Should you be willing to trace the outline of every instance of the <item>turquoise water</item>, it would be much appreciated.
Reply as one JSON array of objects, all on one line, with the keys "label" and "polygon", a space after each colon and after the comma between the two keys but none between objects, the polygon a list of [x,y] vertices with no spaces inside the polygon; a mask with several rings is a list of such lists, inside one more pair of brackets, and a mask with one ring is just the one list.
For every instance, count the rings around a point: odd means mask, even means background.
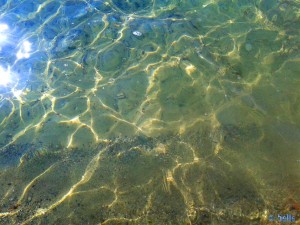
[{"label": "turquoise water", "polygon": [[288,215],[291,224],[300,221],[300,88],[300,1],[226,1],[160,0],[61,1],[57,0],[39,1],[0,1],[0,224],[180,224],[214,224],[279,224],[280,215]]}]

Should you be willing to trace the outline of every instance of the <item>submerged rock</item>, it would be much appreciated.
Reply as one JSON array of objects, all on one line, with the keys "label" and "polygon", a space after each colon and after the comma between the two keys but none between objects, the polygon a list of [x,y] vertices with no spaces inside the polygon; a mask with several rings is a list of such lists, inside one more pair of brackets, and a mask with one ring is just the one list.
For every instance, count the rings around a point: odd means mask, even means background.
[{"label": "submerged rock", "polygon": [[132,13],[138,11],[143,10],[152,5],[153,4],[152,1],[148,0],[138,0],[126,1],[112,0],[113,4],[123,11],[128,13]]},{"label": "submerged rock", "polygon": [[253,48],[251,44],[250,43],[246,43],[245,46],[246,51],[251,51]]},{"label": "submerged rock", "polygon": [[118,69],[128,58],[129,53],[129,49],[127,48],[122,44],[117,44],[115,45],[104,52],[98,55],[98,65],[100,70],[105,71],[113,71]]},{"label": "submerged rock", "polygon": [[133,35],[138,36],[138,37],[142,36],[142,33],[139,31],[133,31]]}]

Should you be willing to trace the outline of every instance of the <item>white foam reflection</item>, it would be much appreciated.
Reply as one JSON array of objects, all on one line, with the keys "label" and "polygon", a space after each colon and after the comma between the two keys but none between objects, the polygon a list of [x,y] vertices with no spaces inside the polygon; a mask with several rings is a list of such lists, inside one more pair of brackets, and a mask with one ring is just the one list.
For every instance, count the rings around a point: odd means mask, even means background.
[{"label": "white foam reflection", "polygon": [[16,55],[16,56],[18,60],[24,58],[29,58],[30,56],[31,46],[32,44],[28,41],[24,41],[21,45],[20,49],[19,50]]},{"label": "white foam reflection", "polygon": [[0,86],[6,86],[10,83],[12,82],[12,76],[11,71],[9,66],[7,69],[6,69],[0,66]]},{"label": "white foam reflection", "polygon": [[0,52],[1,50],[1,46],[6,42],[7,42],[8,37],[7,32],[8,29],[9,31],[9,28],[7,24],[1,24],[0,22]]}]

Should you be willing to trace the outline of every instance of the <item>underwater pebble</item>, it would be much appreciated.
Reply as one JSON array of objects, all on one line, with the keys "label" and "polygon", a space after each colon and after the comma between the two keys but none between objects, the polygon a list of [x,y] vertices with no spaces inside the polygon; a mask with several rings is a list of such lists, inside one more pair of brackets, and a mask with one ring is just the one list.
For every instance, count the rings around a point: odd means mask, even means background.
[{"label": "underwater pebble", "polygon": [[116,97],[118,98],[116,99],[125,99],[126,97],[126,95],[122,92],[120,93],[118,93]]},{"label": "underwater pebble", "polygon": [[247,51],[251,51],[252,49],[252,45],[250,43],[246,43],[245,48]]},{"label": "underwater pebble", "polygon": [[124,44],[120,43],[119,43],[108,49],[104,52],[100,54],[99,54],[98,58],[99,62],[98,67],[103,71],[109,72],[110,71],[114,71],[121,67],[126,60],[129,56],[129,50]]},{"label": "underwater pebble", "polygon": [[276,22],[278,17],[277,17],[276,13],[275,15],[273,15],[271,20],[272,22]]},{"label": "underwater pebble", "polygon": [[114,78],[109,78],[108,83],[112,83],[116,80]]},{"label": "underwater pebble", "polygon": [[139,36],[142,36],[142,33],[138,31],[133,31],[133,35],[141,37]]}]

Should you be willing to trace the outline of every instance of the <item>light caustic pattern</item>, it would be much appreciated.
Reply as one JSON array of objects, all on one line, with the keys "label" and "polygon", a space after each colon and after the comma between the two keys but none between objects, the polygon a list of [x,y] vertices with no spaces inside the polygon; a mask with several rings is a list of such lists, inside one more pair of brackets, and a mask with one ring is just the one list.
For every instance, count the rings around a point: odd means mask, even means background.
[{"label": "light caustic pattern", "polygon": [[299,170],[300,148],[299,65],[299,2],[260,0],[254,4],[247,1],[145,1],[138,0],[128,1],[46,1],[8,1],[0,6],[0,162],[2,167],[0,195],[1,201],[0,224],[121,224],[225,224],[267,224],[268,215],[289,212],[299,219],[299,174],[295,171]]}]

